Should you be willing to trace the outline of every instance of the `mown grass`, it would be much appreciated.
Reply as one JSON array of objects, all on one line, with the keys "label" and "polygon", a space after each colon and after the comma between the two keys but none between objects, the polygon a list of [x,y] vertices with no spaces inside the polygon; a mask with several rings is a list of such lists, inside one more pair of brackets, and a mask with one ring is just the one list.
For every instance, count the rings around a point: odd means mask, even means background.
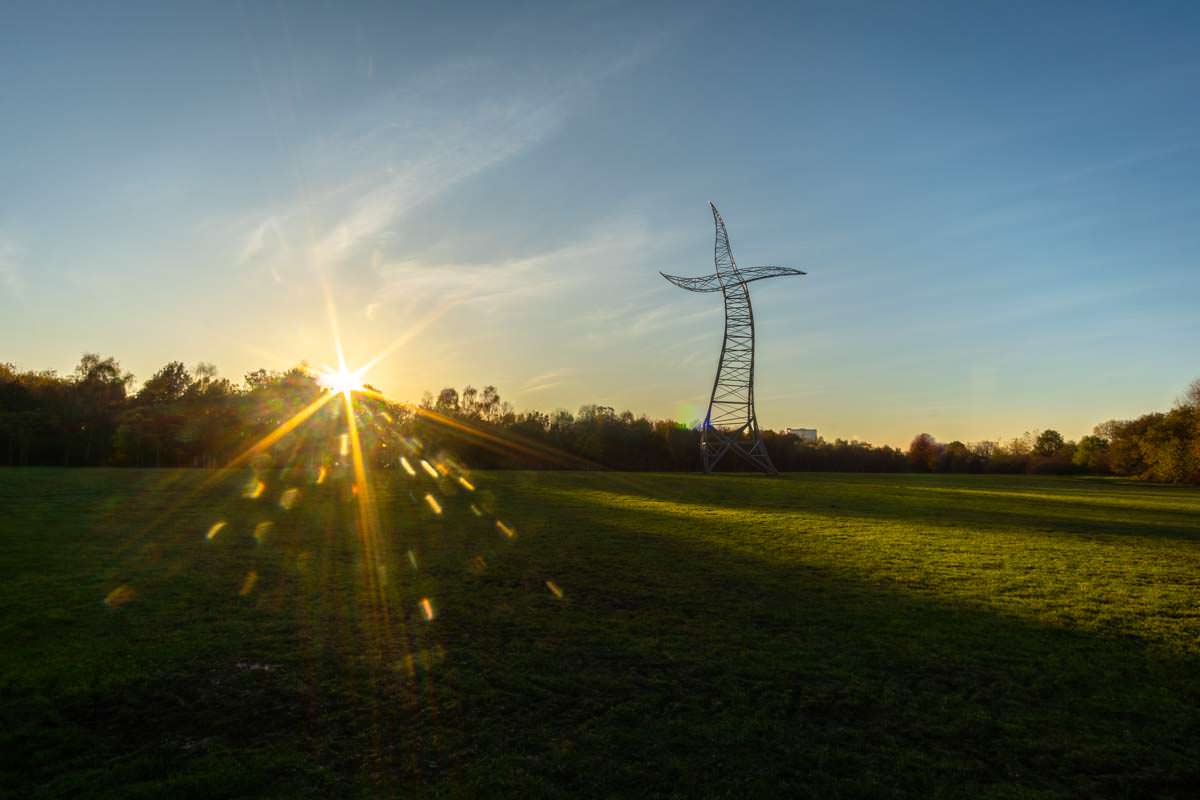
[{"label": "mown grass", "polygon": [[[796,475],[779,479],[599,473],[490,473],[473,475],[474,493],[440,484],[441,516],[423,500],[435,482],[389,473],[376,477],[380,534],[369,549],[356,531],[357,506],[346,477],[269,473],[259,499],[242,497],[248,472],[203,487],[205,471],[0,470],[0,793],[24,797],[454,796],[1189,797],[1200,779],[1200,492],[1102,480],[1009,477]],[[277,503],[289,485],[301,492],[290,512]]]}]

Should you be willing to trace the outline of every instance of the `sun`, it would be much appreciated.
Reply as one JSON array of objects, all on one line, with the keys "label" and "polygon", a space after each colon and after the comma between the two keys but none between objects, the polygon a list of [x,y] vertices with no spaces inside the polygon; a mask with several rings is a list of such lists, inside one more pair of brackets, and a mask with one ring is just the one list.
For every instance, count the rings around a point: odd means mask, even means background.
[{"label": "sun", "polygon": [[322,370],[318,375],[318,383],[331,392],[347,394],[363,391],[364,387],[361,381],[362,370],[354,371],[342,367],[336,370],[330,369]]}]

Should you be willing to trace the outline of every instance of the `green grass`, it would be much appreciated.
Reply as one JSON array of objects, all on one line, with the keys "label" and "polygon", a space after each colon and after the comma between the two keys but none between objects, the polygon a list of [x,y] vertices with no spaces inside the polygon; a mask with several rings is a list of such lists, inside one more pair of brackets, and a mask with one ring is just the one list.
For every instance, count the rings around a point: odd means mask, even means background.
[{"label": "green grass", "polygon": [[[480,473],[475,493],[442,491],[441,517],[422,501],[433,482],[389,473],[377,481],[379,532],[367,553],[347,482],[268,474],[261,499],[241,497],[248,473],[202,488],[210,472],[30,470],[0,472],[0,795],[43,797],[447,796],[1189,797],[1200,782],[1200,492],[1106,480],[1004,477],[799,475],[778,479],[598,473]],[[290,512],[276,502],[289,484],[302,493]],[[260,543],[251,533],[263,521],[273,522]],[[511,540],[497,531],[497,518],[517,532]],[[421,598],[429,598],[436,618],[425,621]]]}]

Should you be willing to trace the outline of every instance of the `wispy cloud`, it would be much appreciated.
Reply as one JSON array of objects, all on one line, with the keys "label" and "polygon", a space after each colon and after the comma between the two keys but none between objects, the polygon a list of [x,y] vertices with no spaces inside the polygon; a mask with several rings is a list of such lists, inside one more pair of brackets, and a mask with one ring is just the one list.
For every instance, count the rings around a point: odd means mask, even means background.
[{"label": "wispy cloud", "polygon": [[648,235],[644,227],[631,223],[617,224],[607,221],[585,238],[535,255],[478,263],[463,262],[429,263],[419,260],[381,264],[377,270],[383,286],[372,297],[368,306],[374,315],[382,307],[395,307],[404,314],[433,303],[474,304],[494,311],[504,302],[532,297],[552,295],[570,286],[594,279],[596,275],[613,264],[627,261],[632,254],[645,246]]},{"label": "wispy cloud", "polygon": [[272,215],[259,224],[248,234],[237,258],[237,263],[242,266],[259,262],[264,263],[275,282],[283,282],[275,263],[290,256],[291,250],[278,218]]},{"label": "wispy cloud", "polygon": [[[722,306],[718,303],[705,308],[681,313],[678,304],[634,307],[625,306],[599,311],[589,321],[593,327],[583,337],[582,342],[586,347],[601,348],[615,342],[626,342],[631,339],[643,338],[690,326],[700,321],[719,317],[723,311]],[[690,342],[705,337],[691,336],[686,341]]]},{"label": "wispy cloud", "polygon": [[312,254],[315,264],[322,267],[337,264],[366,246],[379,245],[377,239],[401,216],[413,208],[434,198],[466,179],[518,155],[556,131],[563,120],[563,109],[553,101],[541,102],[534,99],[515,97],[501,104],[488,100],[453,124],[444,124],[436,137],[436,142],[421,155],[391,168],[346,211],[320,234],[313,245]]},{"label": "wispy cloud", "polygon": [[392,307],[406,313],[436,300],[454,305],[475,304],[494,309],[500,300],[547,294],[566,280],[547,269],[547,255],[528,258],[512,259],[485,264],[443,263],[431,264],[417,261],[384,265],[381,270],[384,286],[374,293],[367,307],[372,317],[383,307]]},{"label": "wispy cloud", "polygon": [[516,392],[518,396],[540,392],[556,387],[562,384],[564,380],[577,374],[577,370],[573,368],[559,368],[529,378]]},{"label": "wispy cloud", "polygon": [[290,199],[243,222],[235,250],[237,263],[269,272],[278,279],[297,269],[329,272],[347,264],[380,266],[382,262],[411,261],[416,255],[395,239],[401,223],[410,213],[470,179],[523,154],[560,132],[571,112],[599,83],[640,63],[665,41],[662,36],[645,36],[642,41],[622,42],[622,50],[581,55],[579,68],[556,75],[530,72],[484,59],[461,59],[431,68],[405,84],[380,93],[336,125],[299,158],[294,171],[298,177]]},{"label": "wispy cloud", "polygon": [[389,232],[408,211],[433,199],[467,179],[516,156],[553,133],[561,124],[563,110],[552,102],[514,96],[503,102],[487,98],[452,120],[448,109],[416,106],[394,108],[393,113],[426,119],[428,127],[418,132],[410,126],[374,122],[366,132],[347,133],[334,164],[325,164],[322,169],[351,175],[337,185],[320,190],[306,190],[302,196],[259,217],[242,233],[235,258],[238,265],[258,267],[278,276],[299,268],[327,271],[353,259],[379,263],[378,251],[389,249]]}]

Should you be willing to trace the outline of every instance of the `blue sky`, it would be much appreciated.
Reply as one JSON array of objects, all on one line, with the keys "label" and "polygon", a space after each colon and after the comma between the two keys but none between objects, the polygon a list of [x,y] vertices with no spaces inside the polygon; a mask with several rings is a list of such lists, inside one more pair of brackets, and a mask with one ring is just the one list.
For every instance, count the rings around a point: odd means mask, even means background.
[{"label": "blue sky", "polygon": [[684,420],[702,416],[720,343],[720,300],[670,287],[657,270],[696,276],[712,270],[711,198],[723,210],[739,263],[797,265],[809,276],[756,284],[759,420],[768,427],[817,426],[823,434],[902,444],[920,431],[974,442],[1052,426],[1074,439],[1102,420],[1166,408],[1200,370],[1200,95],[1200,7],[1179,4],[599,4],[238,4],[5,6],[0,30],[0,361],[67,372],[85,350],[115,355],[141,379],[169,360],[215,362],[223,374],[334,361],[324,292],[332,299],[351,363],[393,346],[368,380],[403,399],[448,385],[492,383],[519,408],[573,408],[588,401]]}]

